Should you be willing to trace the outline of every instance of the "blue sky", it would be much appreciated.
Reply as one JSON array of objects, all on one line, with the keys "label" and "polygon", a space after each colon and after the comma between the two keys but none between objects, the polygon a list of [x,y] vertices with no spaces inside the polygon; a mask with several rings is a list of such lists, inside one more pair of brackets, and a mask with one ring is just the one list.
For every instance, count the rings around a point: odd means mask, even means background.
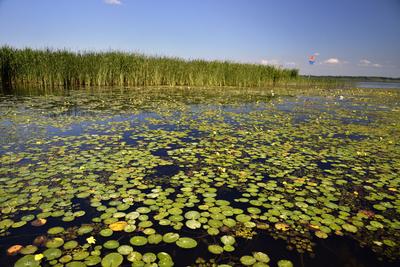
[{"label": "blue sky", "polygon": [[[73,50],[106,50],[110,49],[140,52],[153,55],[175,56],[190,59],[195,58],[229,60],[243,62],[270,64],[299,68],[302,74],[331,75],[367,75],[400,77],[400,0],[192,0],[0,0],[0,45],[11,45],[16,47],[53,48],[65,48]],[[308,66],[307,57],[316,54],[317,61],[314,66]]]}]

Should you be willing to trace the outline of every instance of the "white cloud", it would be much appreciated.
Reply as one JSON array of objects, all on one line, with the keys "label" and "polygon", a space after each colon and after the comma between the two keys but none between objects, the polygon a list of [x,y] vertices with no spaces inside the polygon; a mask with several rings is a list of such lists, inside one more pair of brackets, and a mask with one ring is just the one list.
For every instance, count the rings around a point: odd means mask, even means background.
[{"label": "white cloud", "polygon": [[378,68],[382,67],[382,65],[377,63],[374,63],[367,59],[362,59],[360,60],[358,65],[364,67],[374,67]]},{"label": "white cloud", "polygon": [[372,62],[366,59],[362,59],[362,61],[361,59],[359,65],[368,65],[372,63]]},{"label": "white cloud", "polygon": [[261,62],[261,64],[266,65],[275,65],[275,66],[279,65],[279,60],[275,59],[268,60],[266,59],[262,59]]},{"label": "white cloud", "polygon": [[104,3],[111,5],[120,5],[122,4],[121,0],[104,0]]},{"label": "white cloud", "polygon": [[324,61],[325,64],[331,64],[333,65],[341,63],[339,59],[337,58],[330,58]]}]

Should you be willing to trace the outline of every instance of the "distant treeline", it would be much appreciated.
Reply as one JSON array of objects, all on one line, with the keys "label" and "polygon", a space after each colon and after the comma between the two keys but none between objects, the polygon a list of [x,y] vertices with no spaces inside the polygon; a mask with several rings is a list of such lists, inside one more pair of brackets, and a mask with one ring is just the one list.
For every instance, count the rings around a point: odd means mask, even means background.
[{"label": "distant treeline", "polygon": [[55,50],[47,49],[43,50],[23,49],[17,49],[3,45],[0,49],[1,82],[3,86],[10,87],[18,85],[37,85],[45,87],[58,86],[70,87],[79,86],[181,86],[225,86],[258,87],[287,83],[299,80],[298,69],[285,69],[257,64],[244,64],[225,61],[188,60],[177,58],[147,56],[142,54],[112,51],[108,52],[73,52],[65,50]]}]

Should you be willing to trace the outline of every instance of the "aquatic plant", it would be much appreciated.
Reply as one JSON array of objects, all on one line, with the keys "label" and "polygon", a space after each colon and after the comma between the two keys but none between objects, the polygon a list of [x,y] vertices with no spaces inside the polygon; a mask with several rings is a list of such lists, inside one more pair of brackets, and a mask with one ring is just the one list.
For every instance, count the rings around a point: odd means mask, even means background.
[{"label": "aquatic plant", "polygon": [[256,64],[247,64],[223,61],[187,60],[176,58],[149,56],[133,53],[113,51],[103,52],[73,52],[65,50],[35,50],[27,48],[23,49],[17,49],[3,45],[0,49],[0,76],[1,82],[5,88],[20,85],[35,85],[45,87],[64,86],[62,87],[93,86],[154,86],[158,85],[177,86],[228,86],[259,87],[295,81],[298,77],[298,69],[286,69]]},{"label": "aquatic plant", "polygon": [[[395,260],[400,258],[398,170],[400,166],[399,91],[379,91],[348,89],[299,91],[301,95],[286,97],[295,93],[291,89],[277,90],[275,97],[261,89],[207,89],[199,90],[151,88],[125,91],[72,91],[67,95],[52,95],[28,97],[0,97],[0,127],[2,134],[0,141],[0,236],[6,249],[16,245],[11,251],[19,251],[13,256],[2,255],[2,263],[18,266],[62,265],[71,266],[118,266],[122,263],[137,266],[148,264],[163,266],[198,264],[274,266],[293,266],[299,257],[283,258],[260,245],[254,251],[244,250],[243,244],[251,245],[267,238],[272,246],[280,246],[272,238],[281,240],[294,254],[313,253],[322,238],[327,245],[333,236],[362,244],[365,252],[374,251],[378,257]],[[26,231],[32,234],[21,242],[19,234]],[[194,255],[191,259],[176,255]]]}]

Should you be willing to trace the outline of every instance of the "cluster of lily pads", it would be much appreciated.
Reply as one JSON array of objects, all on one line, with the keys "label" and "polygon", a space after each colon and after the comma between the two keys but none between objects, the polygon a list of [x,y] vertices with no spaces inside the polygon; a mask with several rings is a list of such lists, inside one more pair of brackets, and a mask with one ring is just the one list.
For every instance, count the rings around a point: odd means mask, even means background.
[{"label": "cluster of lily pads", "polygon": [[[156,94],[133,91],[120,93],[73,93],[69,96],[9,97],[0,97],[0,127],[3,138],[0,142],[0,224],[1,246],[7,250],[7,260],[17,267],[46,265],[74,267],[78,266],[164,266],[197,265],[294,266],[291,261],[278,256],[271,261],[267,251],[254,251],[251,255],[243,252],[240,245],[265,235],[286,241],[287,247],[300,253],[313,253],[316,240],[338,236],[349,236],[387,259],[398,260],[400,256],[400,209],[399,192],[400,146],[399,107],[400,93],[351,90],[338,92],[345,97],[322,91],[295,96],[271,97],[271,92],[240,90],[210,91],[205,89],[197,92],[182,90],[164,90]],[[20,241],[18,236],[28,232],[28,236]],[[179,257],[187,251],[192,257]],[[201,257],[195,254],[201,250]]]}]

